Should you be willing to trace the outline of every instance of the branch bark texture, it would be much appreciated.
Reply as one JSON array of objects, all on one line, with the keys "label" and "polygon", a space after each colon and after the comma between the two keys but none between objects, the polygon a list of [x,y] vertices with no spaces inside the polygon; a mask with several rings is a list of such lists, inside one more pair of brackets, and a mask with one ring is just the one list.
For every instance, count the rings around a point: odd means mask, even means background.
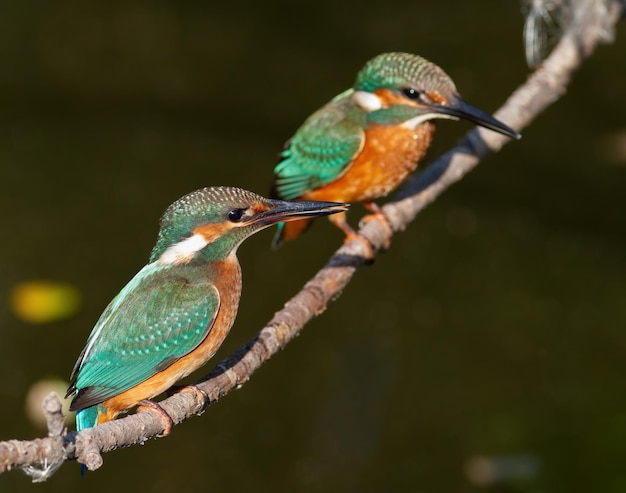
[{"label": "branch bark texture", "polygon": [[[361,242],[353,241],[342,246],[327,263],[268,323],[253,339],[221,363],[197,385],[206,395],[206,399],[191,392],[176,393],[160,403],[176,424],[203,412],[206,407],[245,383],[257,369],[294,338],[308,321],[324,312],[329,302],[339,296],[352,277],[367,252]],[[102,465],[102,453],[142,443],[163,433],[163,423],[154,413],[140,412],[78,433],[65,431],[57,395],[51,394],[45,400],[43,410],[48,422],[49,436],[31,441],[8,440],[0,443],[0,473],[20,467],[36,481],[44,481],[66,460],[77,460],[93,471]],[[566,33],[550,56],[506,102],[496,113],[496,117],[518,131],[526,127],[546,108],[564,94],[572,75],[602,39],[597,25],[589,24]],[[480,128],[472,131],[454,148],[408,182],[395,199],[382,208],[395,233],[403,230],[420,211],[477,165],[486,156],[501,149],[510,140],[498,134]],[[379,220],[365,222],[359,232],[378,251],[387,239],[387,230]],[[610,4],[610,25],[616,24],[623,4],[616,0]]]}]

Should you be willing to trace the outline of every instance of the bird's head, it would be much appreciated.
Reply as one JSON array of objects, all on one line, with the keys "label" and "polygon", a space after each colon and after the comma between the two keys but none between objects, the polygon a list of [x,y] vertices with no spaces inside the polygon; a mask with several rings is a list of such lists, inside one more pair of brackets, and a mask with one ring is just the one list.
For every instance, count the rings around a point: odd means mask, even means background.
[{"label": "bird's head", "polygon": [[400,123],[413,128],[426,121],[437,118],[464,119],[513,138],[520,138],[519,134],[487,113],[464,102],[460,97],[453,81],[440,67],[419,56],[406,53],[384,53],[368,61],[358,74],[352,96],[357,105],[370,114],[371,120],[380,123]]},{"label": "bird's head", "polygon": [[305,201],[291,202],[267,199],[256,194],[242,189],[230,187],[211,187],[195,191],[174,202],[166,211],[162,218],[157,243],[151,254],[151,262],[157,261],[163,265],[177,265],[186,264],[197,258],[203,258],[210,261],[222,259],[234,252],[242,241],[256,232],[279,222],[301,219],[306,217],[327,215],[347,210],[347,204],[328,202],[309,202]]}]

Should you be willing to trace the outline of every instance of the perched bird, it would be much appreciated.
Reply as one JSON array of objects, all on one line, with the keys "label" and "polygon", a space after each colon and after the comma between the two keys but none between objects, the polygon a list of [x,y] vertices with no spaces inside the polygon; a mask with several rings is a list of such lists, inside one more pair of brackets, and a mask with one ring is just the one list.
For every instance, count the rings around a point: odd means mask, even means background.
[{"label": "perched bird", "polygon": [[178,200],[168,208],[162,218],[157,241],[149,261],[108,305],[93,329],[73,369],[67,397],[75,393],[69,410],[76,411],[77,431],[114,419],[118,414],[139,404],[153,408],[164,418],[166,435],[173,424],[161,407],[148,400],[167,390],[176,382],[206,363],[215,353],[224,340],[234,322],[241,294],[241,273],[236,251],[241,242],[253,234],[277,222],[336,213],[347,210],[346,204],[313,202],[288,202],[266,199],[251,192],[236,188],[214,187],[195,191]]},{"label": "perched bird", "polygon": [[[466,103],[460,98],[453,82],[440,67],[418,56],[405,53],[384,53],[370,60],[359,72],[353,88],[343,92],[310,116],[287,143],[275,170],[271,196],[285,200],[326,200],[352,203],[364,202],[367,209],[376,214],[381,214],[373,200],[386,195],[399,185],[417,166],[430,144],[435,128],[433,120],[437,118],[464,119],[513,138],[520,138],[519,134],[488,114]],[[274,243],[275,248],[286,240],[294,239],[306,229],[311,221],[310,219],[279,224]],[[345,212],[331,217],[331,221],[346,233],[348,239],[360,236],[347,224]]]}]

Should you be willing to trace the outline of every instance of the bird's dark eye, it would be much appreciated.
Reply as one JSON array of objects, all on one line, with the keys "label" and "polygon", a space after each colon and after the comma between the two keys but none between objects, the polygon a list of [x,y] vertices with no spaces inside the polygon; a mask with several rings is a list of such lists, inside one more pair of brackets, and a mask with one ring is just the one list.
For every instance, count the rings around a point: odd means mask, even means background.
[{"label": "bird's dark eye", "polygon": [[244,214],[245,210],[246,209],[232,209],[228,214],[228,219],[232,222],[239,222],[242,218]]},{"label": "bird's dark eye", "polygon": [[413,100],[419,100],[421,96],[421,92],[413,88],[404,88],[402,91],[403,95],[407,98]]}]

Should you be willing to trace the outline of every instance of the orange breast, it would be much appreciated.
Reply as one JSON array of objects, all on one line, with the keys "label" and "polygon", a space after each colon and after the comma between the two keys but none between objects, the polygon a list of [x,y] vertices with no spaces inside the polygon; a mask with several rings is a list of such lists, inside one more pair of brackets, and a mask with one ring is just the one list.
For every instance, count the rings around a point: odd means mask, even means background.
[{"label": "orange breast", "polygon": [[114,419],[119,413],[134,406],[141,400],[153,398],[171,387],[177,382],[205,364],[216,352],[228,334],[235,319],[241,293],[241,273],[239,264],[234,253],[227,260],[218,264],[214,281],[220,295],[220,307],[213,326],[209,334],[195,350],[178,360],[169,367],[134,387],[103,402],[105,412],[100,414],[98,418],[98,424]]},{"label": "orange breast", "polygon": [[416,167],[425,154],[431,142],[435,127],[433,122],[427,121],[413,130],[402,126],[386,126],[376,125],[367,130],[364,148],[340,178],[331,183],[306,193],[301,197],[305,200],[337,201],[350,203],[355,202],[370,201],[386,195],[396,188]]}]

